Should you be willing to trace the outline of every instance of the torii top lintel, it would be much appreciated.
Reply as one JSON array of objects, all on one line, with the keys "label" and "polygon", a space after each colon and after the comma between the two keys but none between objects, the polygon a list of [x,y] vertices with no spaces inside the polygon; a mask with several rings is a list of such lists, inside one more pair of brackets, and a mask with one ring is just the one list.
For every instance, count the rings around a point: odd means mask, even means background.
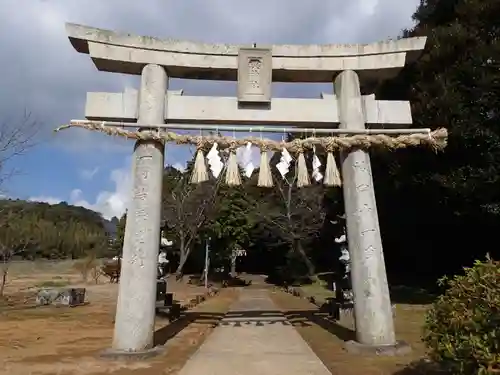
[{"label": "torii top lintel", "polygon": [[[143,67],[147,64],[157,64],[165,67],[172,78],[204,79],[209,80],[237,80],[238,54],[240,46],[225,44],[210,44],[133,35],[68,23],[66,29],[71,43],[78,52],[89,54],[97,68],[102,71],[136,74],[140,74]],[[405,64],[418,58],[426,43],[426,37],[418,37],[392,40],[369,44],[288,45],[258,46],[272,49],[272,78],[274,82],[332,82],[337,73],[343,70],[356,70],[362,84],[371,84],[395,76]]]}]

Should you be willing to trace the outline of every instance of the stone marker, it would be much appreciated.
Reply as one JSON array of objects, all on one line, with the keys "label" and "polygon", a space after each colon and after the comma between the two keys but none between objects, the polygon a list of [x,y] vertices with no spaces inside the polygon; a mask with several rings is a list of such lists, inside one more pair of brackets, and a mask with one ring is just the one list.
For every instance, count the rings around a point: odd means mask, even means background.
[{"label": "stone marker", "polygon": [[86,288],[45,288],[38,291],[36,298],[36,305],[41,305],[70,306],[70,307],[75,306],[81,305],[85,303],[85,298]]}]

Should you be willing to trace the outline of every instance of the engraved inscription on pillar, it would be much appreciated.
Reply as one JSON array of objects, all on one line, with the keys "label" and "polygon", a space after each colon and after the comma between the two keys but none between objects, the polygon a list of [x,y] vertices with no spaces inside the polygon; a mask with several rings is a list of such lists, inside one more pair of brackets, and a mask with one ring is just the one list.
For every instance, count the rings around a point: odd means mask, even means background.
[{"label": "engraved inscription on pillar", "polygon": [[369,298],[373,296],[376,292],[376,287],[379,282],[377,268],[372,267],[368,266],[377,258],[378,252],[376,248],[372,245],[367,245],[369,246],[365,246],[363,254],[364,254],[363,262],[365,265],[364,269],[365,273],[364,294],[365,298]]},{"label": "engraved inscription on pillar", "polygon": [[369,170],[368,169],[367,165],[365,161],[356,161],[355,163],[354,161],[353,168],[361,172],[367,172],[370,177],[371,177],[371,174]]},{"label": "engraved inscription on pillar", "polygon": [[360,200],[360,204],[354,214],[355,219],[356,217],[357,228],[364,251],[362,257],[364,263],[373,257],[376,250],[377,236],[377,231],[374,223],[373,216],[376,215],[376,209],[370,204],[371,200],[368,196],[372,194],[370,188],[373,184],[372,183],[371,171],[370,164],[362,160],[359,160],[352,164],[357,176],[355,190],[359,200]]},{"label": "engraved inscription on pillar", "polygon": [[134,263],[138,263],[140,267],[144,267],[144,260],[146,256],[144,245],[146,241],[146,235],[148,231],[148,203],[147,198],[150,193],[149,178],[152,172],[151,164],[153,160],[152,152],[154,152],[154,146],[147,144],[143,144],[136,150],[135,161],[135,168],[136,180],[134,188],[133,198],[135,202],[134,214],[136,223],[136,229],[133,242],[134,254],[129,262]]},{"label": "engraved inscription on pillar", "polygon": [[270,49],[254,48],[240,48],[238,56],[238,103],[270,103],[271,97],[272,69],[272,53]]}]

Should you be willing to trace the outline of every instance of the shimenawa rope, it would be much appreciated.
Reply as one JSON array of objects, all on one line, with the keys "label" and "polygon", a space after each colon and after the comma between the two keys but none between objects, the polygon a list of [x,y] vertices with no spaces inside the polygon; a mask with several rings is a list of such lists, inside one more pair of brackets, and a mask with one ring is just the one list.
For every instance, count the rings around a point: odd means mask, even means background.
[{"label": "shimenawa rope", "polygon": [[261,163],[258,181],[258,187],[272,187],[273,183],[267,151],[281,151],[286,150],[297,155],[297,184],[298,188],[310,185],[309,175],[305,159],[304,152],[316,146],[322,147],[327,152],[327,161],[323,183],[327,186],[341,186],[341,176],[335,161],[334,151],[343,151],[356,149],[383,148],[391,150],[425,145],[436,151],[441,150],[446,147],[448,134],[446,128],[440,128],[427,134],[418,133],[395,136],[391,136],[380,134],[320,137],[310,137],[303,139],[298,139],[288,142],[252,137],[239,138],[216,135],[199,136],[193,135],[182,135],[160,129],[132,131],[102,124],[73,123],[56,128],[56,132],[73,127],[77,127],[101,132],[113,136],[118,136],[136,140],[153,140],[163,142],[173,142],[180,145],[196,145],[197,150],[193,172],[191,178],[191,183],[200,183],[209,180],[208,173],[203,152],[216,143],[219,149],[224,149],[229,155],[226,171],[225,181],[227,185],[232,186],[241,185],[241,178],[236,153],[236,149],[250,143],[260,148],[261,152]]}]

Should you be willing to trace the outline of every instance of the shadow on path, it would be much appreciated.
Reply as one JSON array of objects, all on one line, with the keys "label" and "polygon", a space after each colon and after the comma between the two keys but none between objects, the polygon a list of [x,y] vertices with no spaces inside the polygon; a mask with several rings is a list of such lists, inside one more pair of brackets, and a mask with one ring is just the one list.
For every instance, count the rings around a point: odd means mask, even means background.
[{"label": "shadow on path", "polygon": [[[225,314],[221,313],[201,312],[194,312],[184,311],[179,318],[173,321],[169,324],[155,331],[154,336],[154,345],[163,345],[178,334],[184,329],[193,323],[212,326],[215,327]],[[161,313],[157,313],[157,316],[163,317],[165,315]]]},{"label": "shadow on path", "polygon": [[355,332],[338,324],[329,318],[327,313],[312,309],[310,310],[299,310],[283,311],[275,310],[231,311],[225,314],[220,313],[202,312],[192,312],[186,311],[181,314],[180,318],[155,332],[155,345],[163,345],[191,324],[196,324],[209,325],[213,327],[219,325],[229,326],[238,329],[237,327],[253,325],[259,327],[265,327],[266,325],[279,324],[306,327],[315,324],[342,340],[346,341],[355,339]]},{"label": "shadow on path", "polygon": [[313,309],[311,310],[300,310],[284,311],[283,313],[292,324],[294,326],[303,325],[309,325],[313,323],[335,336],[344,341],[355,340],[355,331],[354,331],[339,324],[329,317],[328,313]]}]

